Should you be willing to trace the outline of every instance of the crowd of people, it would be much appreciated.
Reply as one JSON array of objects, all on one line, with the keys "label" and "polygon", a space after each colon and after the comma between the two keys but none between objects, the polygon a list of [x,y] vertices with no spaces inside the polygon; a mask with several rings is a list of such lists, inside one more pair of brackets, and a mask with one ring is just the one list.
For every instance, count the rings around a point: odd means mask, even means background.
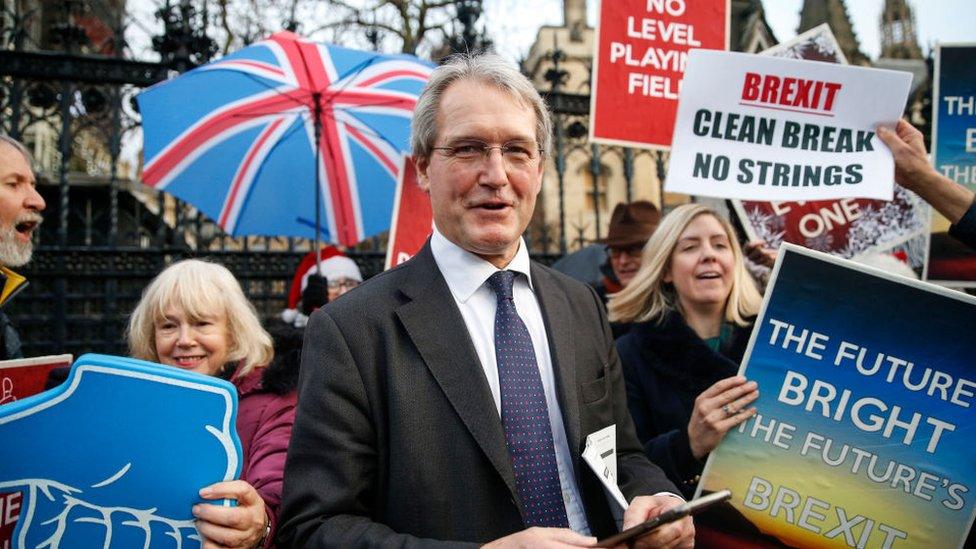
[{"label": "crowd of people", "polygon": [[[594,288],[531,261],[521,236],[532,217],[553,132],[548,112],[535,87],[509,63],[488,54],[455,57],[435,70],[416,106],[411,139],[421,187],[430,196],[435,223],[431,239],[411,261],[364,282],[354,263],[334,249],[310,254],[298,269],[284,315],[264,328],[231,271],[215,263],[192,259],[176,262],[153,279],[130,317],[128,339],[131,356],[231,381],[239,396],[237,430],[244,451],[241,479],[200,487],[202,500],[235,499],[236,507],[199,503],[192,508],[205,547],[440,547],[482,544],[492,547],[582,547],[680,504],[694,492],[705,461],[729,430],[756,414],[759,395],[756,384],[737,374],[761,301],[761,291],[746,267],[747,259],[770,266],[776,255],[761,242],[741,243],[724,215],[700,204],[683,204],[664,216],[648,201],[621,205],[613,211],[602,281]],[[28,152],[14,140],[0,136],[0,272],[4,276],[3,301],[16,292],[22,278],[9,269],[29,262],[33,235],[46,205],[36,190]],[[894,131],[879,128],[878,135],[894,154],[897,182],[923,197],[953,222],[952,234],[976,249],[976,210],[973,193],[941,176],[928,162],[921,133],[902,120]],[[617,484],[628,505],[620,509],[580,457],[588,435],[613,424],[616,432]],[[690,547],[696,542],[695,524],[688,517],[659,528],[635,543],[648,547]],[[0,310],[3,359],[21,356],[18,334]]]}]

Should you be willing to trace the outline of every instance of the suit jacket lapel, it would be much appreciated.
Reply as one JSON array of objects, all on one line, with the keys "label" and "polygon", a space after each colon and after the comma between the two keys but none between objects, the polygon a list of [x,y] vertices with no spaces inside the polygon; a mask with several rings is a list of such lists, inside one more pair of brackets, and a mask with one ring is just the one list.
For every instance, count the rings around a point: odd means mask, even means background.
[{"label": "suit jacket lapel", "polygon": [[404,268],[410,268],[408,278],[401,291],[411,299],[395,311],[431,373],[478,444],[505,482],[514,497],[516,493],[514,474],[507,450],[501,421],[479,359],[448,287],[433,258],[429,242]]},{"label": "suit jacket lapel", "polygon": [[578,477],[580,455],[582,451],[582,442],[576,373],[572,312],[564,292],[560,291],[549,274],[533,262],[531,268],[532,278],[541,308],[548,336],[550,349],[564,423],[575,469]]}]

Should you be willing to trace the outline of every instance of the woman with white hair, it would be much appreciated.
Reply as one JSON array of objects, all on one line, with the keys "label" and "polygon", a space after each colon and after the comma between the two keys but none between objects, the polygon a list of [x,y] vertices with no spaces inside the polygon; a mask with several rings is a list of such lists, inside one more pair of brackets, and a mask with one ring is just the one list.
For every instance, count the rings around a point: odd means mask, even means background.
[{"label": "woman with white hair", "polygon": [[206,500],[236,499],[235,507],[204,504],[194,505],[193,512],[205,546],[244,548],[272,546],[277,523],[286,453],[295,413],[297,371],[282,371],[284,363],[273,362],[272,339],[262,327],[254,309],[231,272],[219,264],[190,259],[174,263],[158,275],[145,290],[130,319],[128,338],[131,353],[134,357],[229,380],[238,390],[239,402],[236,426],[244,454],[240,480],[217,483],[201,489],[200,496]]},{"label": "woman with white hair", "polygon": [[743,254],[729,222],[713,210],[701,204],[685,204],[666,215],[643,249],[641,268],[626,288],[611,297],[608,305],[610,322],[634,322],[631,331],[616,342],[624,370],[629,406],[639,438],[648,456],[689,496],[694,492],[707,455],[719,444],[729,430],[756,414],[750,404],[758,398],[756,384],[736,375],[762,298],[743,263]]}]

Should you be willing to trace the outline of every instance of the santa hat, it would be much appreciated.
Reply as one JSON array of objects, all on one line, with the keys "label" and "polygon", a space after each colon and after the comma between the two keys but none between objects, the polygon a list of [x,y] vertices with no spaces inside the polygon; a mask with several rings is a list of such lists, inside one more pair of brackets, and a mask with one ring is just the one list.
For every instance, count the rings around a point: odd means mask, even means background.
[{"label": "santa hat", "polygon": [[900,249],[889,253],[882,252],[867,254],[859,257],[856,261],[861,264],[880,269],[887,273],[900,275],[912,279],[918,280],[919,276],[911,267],[908,262],[908,254]]},{"label": "santa hat", "polygon": [[[362,282],[362,276],[358,267],[354,261],[343,255],[335,246],[328,246],[319,251],[319,256],[321,260],[322,274],[327,280],[337,280],[343,278],[354,280],[358,282]],[[296,310],[300,308],[302,294],[306,288],[310,276],[318,273],[318,265],[315,252],[309,252],[301,261],[297,268],[290,287],[288,299],[288,309]]]}]

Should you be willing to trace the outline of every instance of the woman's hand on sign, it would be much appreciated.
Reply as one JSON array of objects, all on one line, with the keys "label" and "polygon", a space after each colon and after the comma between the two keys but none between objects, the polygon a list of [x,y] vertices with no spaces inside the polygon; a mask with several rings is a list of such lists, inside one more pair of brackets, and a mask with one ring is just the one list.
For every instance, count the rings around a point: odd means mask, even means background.
[{"label": "woman's hand on sign", "polygon": [[268,520],[263,499],[250,484],[242,480],[215,483],[201,490],[200,495],[205,499],[211,500],[222,499],[236,499],[237,505],[232,507],[215,504],[202,503],[193,506],[193,513],[197,520],[197,528],[203,539],[203,547],[253,548],[264,538],[267,529]]},{"label": "woman's hand on sign", "polygon": [[753,262],[760,265],[771,268],[774,266],[778,253],[777,249],[767,247],[766,242],[761,240],[754,240],[746,243],[743,250],[747,258]]},{"label": "woman's hand on sign", "polygon": [[697,459],[701,460],[717,447],[728,431],[756,414],[756,408],[748,406],[756,400],[759,395],[757,383],[742,376],[734,376],[720,380],[704,391],[696,398],[692,414],[688,427],[688,434],[692,453]]}]

